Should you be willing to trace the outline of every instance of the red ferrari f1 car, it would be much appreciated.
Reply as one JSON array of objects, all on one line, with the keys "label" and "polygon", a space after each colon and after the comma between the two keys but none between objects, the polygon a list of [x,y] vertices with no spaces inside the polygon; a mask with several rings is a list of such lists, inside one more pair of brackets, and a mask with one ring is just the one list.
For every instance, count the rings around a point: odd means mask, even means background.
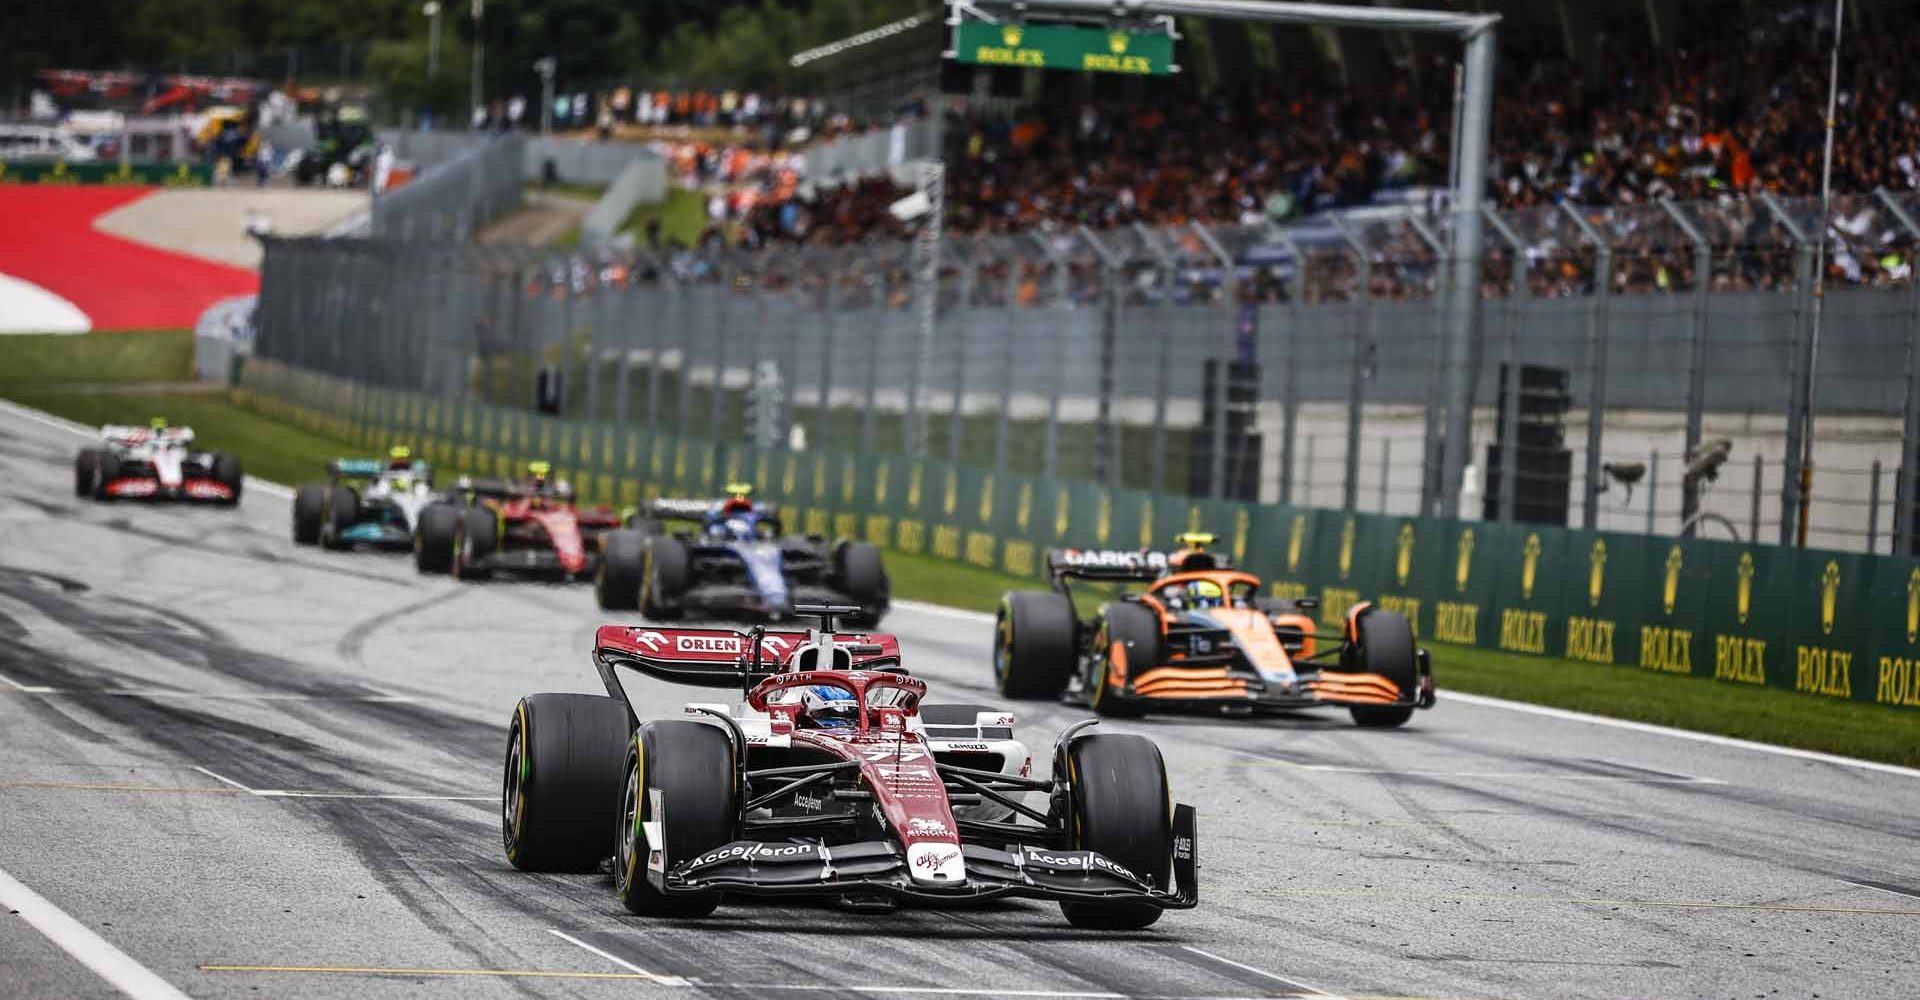
[{"label": "red ferrari f1 car", "polygon": [[[835,633],[834,618],[862,613],[853,606],[802,606],[793,610],[822,619],[815,630],[600,627],[593,656],[608,695],[538,694],[522,699],[510,722],[502,791],[503,840],[510,863],[527,871],[594,871],[611,855],[616,893],[630,911],[648,916],[689,917],[710,914],[725,898],[822,897],[881,907],[907,901],[938,906],[1008,896],[1058,900],[1069,922],[1082,927],[1139,928],[1198,902],[1194,809],[1173,803],[1159,750],[1143,736],[1090,733],[1096,719],[1075,724],[1058,737],[1042,777],[1005,712],[980,706],[921,704],[928,687],[903,667],[896,637],[875,633]],[[739,705],[689,703],[680,718],[640,721],[621,682],[627,670],[678,683],[739,690]]]},{"label": "red ferrari f1 car", "polygon": [[525,482],[462,478],[450,492],[454,501],[434,503],[422,509],[414,534],[415,564],[421,573],[449,573],[461,579],[483,578],[497,571],[574,580],[591,579],[599,564],[602,534],[619,526],[619,516],[609,508],[581,510],[567,481],[551,478],[548,462],[532,462]]}]

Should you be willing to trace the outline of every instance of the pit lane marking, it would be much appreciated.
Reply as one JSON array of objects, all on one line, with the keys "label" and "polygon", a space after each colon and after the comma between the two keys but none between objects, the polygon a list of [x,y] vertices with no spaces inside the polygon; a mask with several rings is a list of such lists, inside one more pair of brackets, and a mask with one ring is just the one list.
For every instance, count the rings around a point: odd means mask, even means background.
[{"label": "pit lane marking", "polygon": [[1238,891],[1256,895],[1369,897],[1433,902],[1478,901],[1519,902],[1584,906],[1598,906],[1837,914],[1902,917],[1920,917],[1920,909],[1893,909],[1813,904],[1743,903],[1703,900],[1639,900],[1490,893],[1455,893],[1443,895],[1426,895],[1394,893],[1363,889],[1317,888],[1287,889],[1281,887],[1239,890],[1230,889],[1214,891]]},{"label": "pit lane marking", "polygon": [[185,994],[74,918],[0,868],[0,907],[18,915],[55,945],[132,1000],[189,1000]]},{"label": "pit lane marking", "polygon": [[261,798],[286,798],[352,800],[423,801],[460,801],[493,802],[498,800],[498,795],[450,795],[403,793],[368,793],[344,791],[318,791],[253,788],[197,764],[192,769],[240,792]]}]

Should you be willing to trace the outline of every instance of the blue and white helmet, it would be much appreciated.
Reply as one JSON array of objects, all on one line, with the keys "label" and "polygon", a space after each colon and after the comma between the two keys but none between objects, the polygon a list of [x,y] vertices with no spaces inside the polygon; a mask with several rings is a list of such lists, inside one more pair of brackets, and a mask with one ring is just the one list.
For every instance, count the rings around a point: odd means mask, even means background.
[{"label": "blue and white helmet", "polygon": [[800,689],[802,710],[800,714],[801,724],[819,728],[849,728],[856,725],[859,715],[859,704],[851,690],[831,685],[815,685]]}]

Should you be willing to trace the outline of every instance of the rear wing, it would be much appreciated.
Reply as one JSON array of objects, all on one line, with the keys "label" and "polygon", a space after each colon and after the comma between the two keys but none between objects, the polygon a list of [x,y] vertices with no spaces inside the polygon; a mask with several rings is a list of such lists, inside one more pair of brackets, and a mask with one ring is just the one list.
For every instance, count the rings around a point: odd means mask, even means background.
[{"label": "rear wing", "polygon": [[[661,498],[653,501],[644,511],[644,516],[658,520],[670,520],[699,522],[704,520],[715,507],[723,501],[719,499]],[[778,509],[776,504],[766,503],[755,503],[755,512],[761,519],[778,519]]]},{"label": "rear wing", "polygon": [[157,430],[147,427],[127,425],[103,425],[100,429],[100,435],[105,441],[124,447],[135,447],[155,441],[178,443],[189,443],[194,440],[194,431],[189,427],[170,427]]},{"label": "rear wing", "polygon": [[[329,470],[332,475],[339,478],[364,479],[373,479],[393,470],[388,460],[375,458],[363,459],[339,458],[329,463]],[[408,466],[407,473],[416,478],[431,480],[430,466],[425,461],[414,461]]]},{"label": "rear wing", "polygon": [[1056,583],[1068,578],[1115,582],[1150,582],[1166,574],[1169,563],[1167,553],[1150,550],[1089,550],[1066,549],[1048,551],[1046,558],[1048,573]]},{"label": "rear wing", "polygon": [[[647,626],[606,625],[597,630],[593,657],[612,693],[620,690],[612,668],[628,667],[667,682],[708,687],[744,687],[789,669],[829,669],[829,664],[795,663],[798,653],[819,637],[807,630],[772,630],[759,628],[746,632],[714,628],[662,628]],[[837,649],[848,654],[837,666],[842,669],[898,669],[900,654],[897,638],[889,634],[838,633],[831,636]]]}]

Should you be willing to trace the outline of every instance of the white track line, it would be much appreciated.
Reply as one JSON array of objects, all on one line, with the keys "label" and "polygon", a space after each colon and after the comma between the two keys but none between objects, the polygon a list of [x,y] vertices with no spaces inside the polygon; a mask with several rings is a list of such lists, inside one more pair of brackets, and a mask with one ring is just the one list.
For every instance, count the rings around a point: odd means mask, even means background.
[{"label": "white track line", "polygon": [[17,914],[54,944],[123,994],[135,1000],[188,1000],[184,993],[2,870],[0,870],[0,906]]},{"label": "white track line", "polygon": [[49,687],[23,684],[4,675],[0,675],[0,682],[5,684],[15,691],[22,693],[37,694],[47,694],[54,693],[56,689]]},{"label": "white track line", "polygon": [[0,675],[0,682],[4,682],[20,693],[60,696],[126,697],[148,699],[181,698],[221,700],[282,702],[379,703],[409,703],[414,699],[399,695],[346,695],[336,696],[233,692],[203,692],[166,689],[89,689],[23,685]]},{"label": "white track line", "polygon": [[202,766],[195,765],[191,769],[224,784],[251,795],[260,795],[260,792],[235,780],[225,777]]},{"label": "white track line", "polygon": [[630,972],[647,977],[660,985],[683,986],[689,985],[685,979],[675,976],[663,976],[644,969],[627,960],[585,942],[559,930],[550,928],[549,933],[573,945],[608,961]]},{"label": "white track line", "polygon": [[1264,977],[1291,989],[1305,992],[1314,996],[1328,998],[1332,1000],[1342,1000],[1338,996],[1320,988],[1278,975],[1259,968],[1217,955],[1193,946],[1181,945],[1182,950],[1201,956],[1212,961]]},{"label": "white track line", "polygon": [[1905,899],[1920,899],[1920,894],[1905,892],[1876,885],[1871,885],[1842,879],[1843,884],[1871,890],[1891,895]]},{"label": "white track line", "polygon": [[312,791],[277,789],[256,789],[224,776],[205,767],[195,765],[192,769],[223,784],[256,797],[277,798],[409,801],[496,801],[498,796],[448,795],[404,793],[375,793]]},{"label": "white track line", "polygon": [[1486,696],[1442,690],[1442,700],[1532,714],[1562,720],[1639,732],[1725,747],[1819,762],[1833,765],[1873,771],[1911,778],[1920,778],[1920,770],[1837,755],[1637,722],[1518,702]]}]

